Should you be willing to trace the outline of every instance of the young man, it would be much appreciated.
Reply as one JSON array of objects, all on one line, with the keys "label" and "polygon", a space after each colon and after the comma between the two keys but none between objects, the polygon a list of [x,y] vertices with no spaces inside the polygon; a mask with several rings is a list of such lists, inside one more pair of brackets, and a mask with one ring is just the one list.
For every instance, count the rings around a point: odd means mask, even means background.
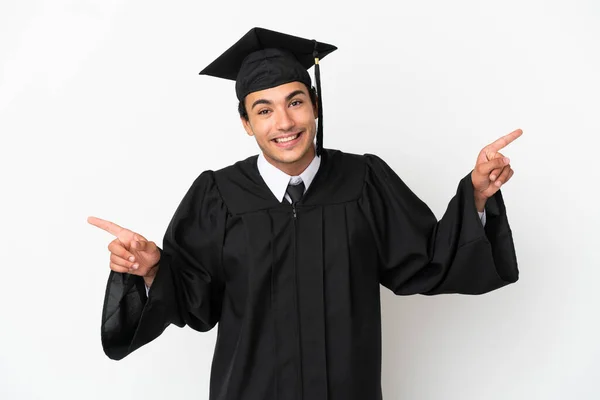
[{"label": "young man", "polygon": [[194,182],[174,214],[164,237],[162,249],[141,235],[92,216],[88,221],[118,237],[110,244],[110,272],[102,319],[102,343],[109,358],[120,359],[159,336],[170,323],[204,332],[219,324],[210,384],[210,399],[231,400],[303,399],[316,400],[350,400],[381,399],[381,345],[380,284],[400,295],[453,293],[482,294],[518,280],[516,256],[500,188],[514,174],[508,161],[499,150],[522,134],[519,129],[481,150],[474,170],[464,177],[440,222],[382,159],[372,155],[354,155],[322,148],[322,103],[315,93],[306,68],[336,48],[329,45],[255,28],[202,72],[235,80],[242,124],[248,134],[255,137],[262,153],[215,172],[206,170]]}]

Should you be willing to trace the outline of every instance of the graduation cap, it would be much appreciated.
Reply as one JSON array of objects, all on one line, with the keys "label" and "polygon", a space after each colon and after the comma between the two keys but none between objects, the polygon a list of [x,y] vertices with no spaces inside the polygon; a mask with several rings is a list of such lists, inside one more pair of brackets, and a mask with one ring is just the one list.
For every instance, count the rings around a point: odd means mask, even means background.
[{"label": "graduation cap", "polygon": [[318,104],[317,155],[321,155],[323,144],[323,125],[322,118],[323,112],[319,60],[338,48],[332,45],[256,27],[252,29],[214,61],[200,72],[201,75],[207,75],[236,81],[236,93],[238,100],[243,101],[249,93],[274,87],[296,81],[304,83],[309,89],[312,85],[310,76],[307,70],[314,65]]}]

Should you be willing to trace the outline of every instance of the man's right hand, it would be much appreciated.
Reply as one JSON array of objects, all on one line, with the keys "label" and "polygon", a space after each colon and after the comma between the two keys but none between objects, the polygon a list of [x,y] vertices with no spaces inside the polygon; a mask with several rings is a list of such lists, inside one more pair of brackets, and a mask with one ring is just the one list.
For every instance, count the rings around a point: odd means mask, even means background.
[{"label": "man's right hand", "polygon": [[111,222],[91,216],[87,218],[87,222],[110,233],[117,237],[107,246],[110,253],[110,269],[116,272],[125,273],[142,276],[147,286],[151,286],[158,269],[158,264],[160,257],[160,252],[155,243],[146,239],[141,235]]}]

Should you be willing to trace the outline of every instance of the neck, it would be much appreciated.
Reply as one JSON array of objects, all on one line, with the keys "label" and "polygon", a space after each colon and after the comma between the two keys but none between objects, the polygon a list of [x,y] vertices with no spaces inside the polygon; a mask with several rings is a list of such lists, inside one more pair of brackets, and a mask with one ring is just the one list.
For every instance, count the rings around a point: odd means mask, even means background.
[{"label": "neck", "polygon": [[307,167],[311,164],[316,154],[314,146],[311,146],[304,156],[302,156],[299,160],[289,163],[281,162],[271,158],[267,154],[263,153],[266,160],[272,165],[288,175],[293,176],[298,176],[305,171]]}]

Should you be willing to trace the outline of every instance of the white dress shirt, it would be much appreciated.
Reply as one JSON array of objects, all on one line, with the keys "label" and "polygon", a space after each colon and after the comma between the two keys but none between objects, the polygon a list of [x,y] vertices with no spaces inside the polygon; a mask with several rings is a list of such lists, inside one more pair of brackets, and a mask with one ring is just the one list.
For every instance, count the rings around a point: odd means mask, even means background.
[{"label": "white dress shirt", "polygon": [[[291,176],[277,168],[268,162],[262,153],[258,156],[257,163],[257,167],[262,178],[278,201],[283,202],[284,198],[291,202],[291,199],[287,193],[287,188],[290,183],[294,185],[299,183],[300,181],[304,182],[305,188],[305,193],[312,182],[320,166],[321,160],[320,156],[316,156],[305,170],[298,176]],[[478,214],[484,227],[486,220],[485,210]],[[148,295],[150,287],[146,286],[146,294]]]},{"label": "white dress shirt", "polygon": [[320,156],[315,156],[307,168],[298,176],[291,176],[277,168],[268,162],[262,153],[258,156],[257,165],[258,169],[261,176],[275,197],[282,203],[285,197],[291,204],[291,200],[287,192],[287,188],[290,183],[293,185],[297,184],[301,181],[304,182],[305,188],[305,193],[312,182],[320,166],[321,160]]}]

